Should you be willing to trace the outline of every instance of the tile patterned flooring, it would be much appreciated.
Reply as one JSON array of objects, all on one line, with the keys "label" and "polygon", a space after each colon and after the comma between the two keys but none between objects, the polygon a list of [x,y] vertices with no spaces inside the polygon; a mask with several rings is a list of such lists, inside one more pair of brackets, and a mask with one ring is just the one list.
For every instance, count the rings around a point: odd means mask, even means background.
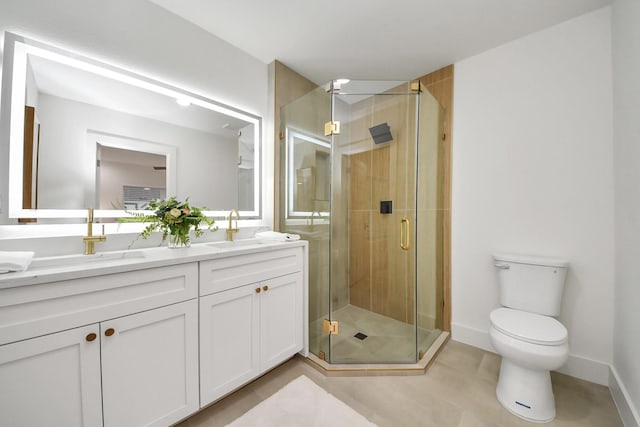
[{"label": "tile patterned flooring", "polygon": [[[179,427],[212,427],[223,426],[235,419],[300,375],[304,375],[364,416],[381,427],[433,426],[438,427],[505,427],[534,426],[538,424],[524,421],[505,410],[497,401],[495,396],[500,360],[498,355],[450,340],[424,375],[353,377],[327,377],[298,357],[292,359],[239,390],[182,422]],[[612,427],[623,426],[608,389],[609,388],[553,372],[552,379],[556,403],[557,415],[554,421],[545,425],[551,427]]]},{"label": "tile patterned flooring", "polygon": [[[331,361],[335,363],[415,363],[417,358],[416,349],[415,326],[411,325],[370,311],[353,305],[348,305],[335,311],[332,316],[332,320],[338,320],[340,325],[340,334],[332,336]],[[322,319],[311,322],[309,339],[311,351],[316,354],[320,348],[328,354],[328,345],[329,336],[322,332]],[[440,334],[440,330],[429,330],[418,328],[418,350],[425,352]],[[363,341],[353,337],[357,332],[361,332],[368,336]]]}]

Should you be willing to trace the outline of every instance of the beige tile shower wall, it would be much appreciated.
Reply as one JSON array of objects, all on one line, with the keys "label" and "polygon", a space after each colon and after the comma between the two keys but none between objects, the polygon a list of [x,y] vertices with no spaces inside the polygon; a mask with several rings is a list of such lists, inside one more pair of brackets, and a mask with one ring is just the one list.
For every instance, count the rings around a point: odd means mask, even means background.
[{"label": "beige tile shower wall", "polygon": [[438,174],[441,161],[439,154],[439,148],[442,142],[443,126],[444,122],[443,109],[435,98],[426,90],[421,94],[420,117],[420,128],[418,179],[418,193],[417,256],[418,260],[417,269],[417,293],[418,327],[426,329],[442,328],[442,305],[441,294],[442,283],[439,275],[442,271],[441,264],[441,239],[442,211],[439,206],[441,193],[439,186]]},{"label": "beige tile shower wall", "polygon": [[[371,98],[351,106],[349,132],[342,135],[344,157],[345,167],[348,171],[349,195],[349,296],[351,304],[409,323],[414,319],[413,273],[415,269],[413,253],[400,250],[400,222],[403,216],[412,217],[410,210],[415,204],[415,155],[413,142],[415,137],[415,104],[407,99],[400,102],[397,96],[376,97],[376,106]],[[446,212],[443,208],[445,159],[443,151],[446,122],[443,109],[430,92],[424,91],[421,97],[418,185],[418,218],[417,241],[412,243],[412,249],[418,251],[417,268],[417,317],[419,326],[427,329],[444,328],[443,299],[444,227]],[[394,139],[393,143],[377,146],[371,142],[368,127],[384,122],[389,123]],[[392,200],[394,209],[391,215],[379,214],[380,200]]]},{"label": "beige tile shower wall", "polygon": [[452,136],[452,120],[454,81],[453,82],[454,65],[450,65],[419,78],[424,89],[431,93],[444,109],[444,131],[441,136],[441,141],[438,148],[438,185],[439,193],[438,200],[439,212],[437,218],[437,248],[436,276],[439,284],[436,288],[437,295],[436,299],[442,307],[436,311],[437,316],[441,316],[441,320],[437,320],[437,326],[446,331],[451,331],[451,226],[450,222],[451,216],[450,210],[451,206],[451,162]]},{"label": "beige tile shower wall", "polygon": [[[333,311],[339,309],[350,303],[351,284],[349,280],[350,271],[349,254],[351,236],[350,233],[353,227],[358,227],[352,223],[359,217],[351,217],[349,209],[350,203],[350,168],[349,155],[354,149],[352,143],[353,139],[352,135],[357,135],[359,131],[358,124],[345,119],[353,114],[352,106],[337,97],[334,103],[334,119],[341,122],[341,134],[333,136],[332,178],[331,223],[331,294]],[[369,252],[362,252],[362,259],[369,259]],[[356,277],[360,273],[356,272]]]},{"label": "beige tile shower wall", "polygon": [[[349,226],[348,234],[349,238],[349,300],[352,304],[401,321],[412,323],[414,316],[413,280],[414,262],[410,252],[400,249],[399,230],[402,217],[411,215],[406,209],[413,207],[415,199],[415,146],[415,98],[404,96],[378,96],[350,105],[348,132],[341,132],[340,141],[344,171],[348,171],[347,178],[348,187],[347,191]],[[387,122],[392,129],[393,143],[378,146],[373,143],[368,130],[371,126]],[[389,215],[379,214],[379,202],[383,200],[393,200],[393,213]]]}]

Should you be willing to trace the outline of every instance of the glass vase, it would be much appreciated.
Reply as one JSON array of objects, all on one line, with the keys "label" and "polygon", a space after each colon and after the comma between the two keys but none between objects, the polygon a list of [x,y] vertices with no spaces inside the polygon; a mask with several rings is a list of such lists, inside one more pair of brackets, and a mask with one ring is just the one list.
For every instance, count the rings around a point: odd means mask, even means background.
[{"label": "glass vase", "polygon": [[190,239],[188,234],[170,234],[168,241],[168,247],[172,249],[187,248],[190,246]]}]

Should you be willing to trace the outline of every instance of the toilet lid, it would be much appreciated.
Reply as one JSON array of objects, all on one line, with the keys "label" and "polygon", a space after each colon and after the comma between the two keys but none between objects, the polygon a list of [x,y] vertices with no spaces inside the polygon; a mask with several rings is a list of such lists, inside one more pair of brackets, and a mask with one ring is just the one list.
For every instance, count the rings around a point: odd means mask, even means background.
[{"label": "toilet lid", "polygon": [[565,343],[568,339],[568,333],[566,328],[558,321],[551,317],[523,311],[506,308],[499,308],[490,312],[490,319],[492,326],[501,332],[514,338],[535,344],[551,346]]}]

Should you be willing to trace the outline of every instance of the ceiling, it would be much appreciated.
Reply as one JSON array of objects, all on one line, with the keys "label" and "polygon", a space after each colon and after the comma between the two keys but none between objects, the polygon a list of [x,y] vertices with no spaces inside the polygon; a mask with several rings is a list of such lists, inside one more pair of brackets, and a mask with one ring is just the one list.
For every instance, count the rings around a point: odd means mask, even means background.
[{"label": "ceiling", "polygon": [[277,59],[318,84],[337,78],[395,80],[408,80],[534,32],[610,4],[612,0],[322,0],[149,0],[178,15],[266,63]]}]

